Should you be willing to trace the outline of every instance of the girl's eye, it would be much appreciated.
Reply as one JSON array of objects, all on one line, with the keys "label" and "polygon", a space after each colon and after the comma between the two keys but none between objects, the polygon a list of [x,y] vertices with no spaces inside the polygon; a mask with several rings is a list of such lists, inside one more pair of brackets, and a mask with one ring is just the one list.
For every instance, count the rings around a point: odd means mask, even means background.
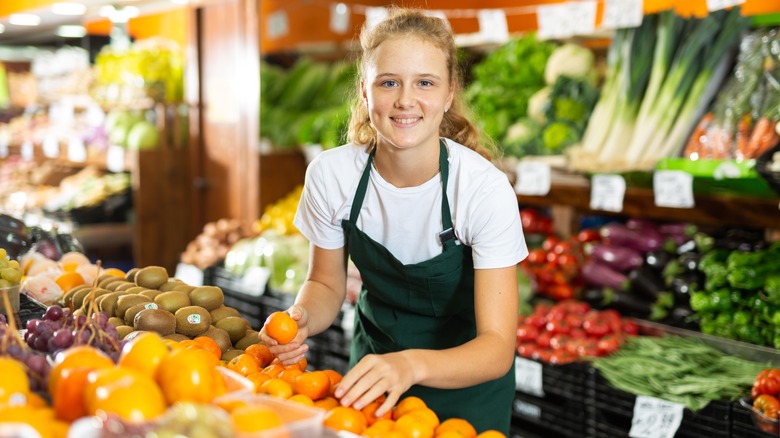
[{"label": "girl's eye", "polygon": [[420,80],[420,85],[426,87],[434,86],[432,85],[434,84],[430,81],[426,80],[422,80],[421,82]]},{"label": "girl's eye", "polygon": [[383,81],[381,84],[382,87],[393,87],[397,85],[397,82],[393,80],[385,80],[387,81]]}]

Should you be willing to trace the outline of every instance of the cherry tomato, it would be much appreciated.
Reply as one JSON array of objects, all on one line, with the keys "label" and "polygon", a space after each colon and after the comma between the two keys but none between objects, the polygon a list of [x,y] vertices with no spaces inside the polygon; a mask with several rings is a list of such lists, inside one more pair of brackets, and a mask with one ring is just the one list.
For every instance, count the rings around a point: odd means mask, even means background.
[{"label": "cherry tomato", "polygon": [[764,415],[771,419],[778,419],[778,411],[780,411],[780,401],[774,396],[767,394],[762,394],[755,398],[753,403],[753,407]]},{"label": "cherry tomato", "polygon": [[526,259],[530,264],[535,265],[539,265],[544,264],[547,260],[547,256],[548,252],[543,249],[538,248],[530,251]]},{"label": "cherry tomato", "polygon": [[517,328],[517,339],[522,342],[535,342],[540,333],[539,328],[533,325],[527,324],[523,324]]}]

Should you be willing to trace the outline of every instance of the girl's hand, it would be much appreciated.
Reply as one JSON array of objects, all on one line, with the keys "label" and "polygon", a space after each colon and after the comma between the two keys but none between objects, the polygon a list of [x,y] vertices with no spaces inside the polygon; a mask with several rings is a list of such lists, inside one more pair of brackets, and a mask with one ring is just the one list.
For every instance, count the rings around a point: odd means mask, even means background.
[{"label": "girl's hand", "polygon": [[294,339],[290,342],[286,344],[280,344],[275,340],[267,335],[265,326],[268,321],[265,322],[258,335],[261,341],[269,347],[270,352],[276,356],[281,361],[283,365],[292,365],[297,363],[305,358],[305,354],[309,348],[304,342],[308,336],[308,329],[307,325],[308,319],[308,314],[304,307],[293,305],[284,312],[291,316],[296,322],[298,326],[298,331]]},{"label": "girl's hand", "polygon": [[380,355],[368,355],[361,359],[355,367],[346,374],[336,388],[335,397],[340,400],[343,406],[352,406],[356,409],[362,409],[382,395],[386,396],[385,400],[377,410],[375,415],[380,416],[389,411],[406,391],[418,381],[413,365],[404,352],[397,352]]}]

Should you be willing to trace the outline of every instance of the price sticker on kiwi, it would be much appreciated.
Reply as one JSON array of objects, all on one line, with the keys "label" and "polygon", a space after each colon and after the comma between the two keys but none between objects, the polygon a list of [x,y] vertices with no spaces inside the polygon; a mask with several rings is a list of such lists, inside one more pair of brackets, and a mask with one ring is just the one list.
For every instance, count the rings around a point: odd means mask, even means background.
[{"label": "price sticker on kiwi", "polygon": [[515,364],[516,390],[528,394],[540,397],[543,397],[545,394],[543,390],[543,369],[541,363],[520,357],[515,357]]},{"label": "price sticker on kiwi", "polygon": [[196,325],[201,323],[201,315],[196,313],[195,314],[191,314],[187,316],[187,322],[191,324]]}]

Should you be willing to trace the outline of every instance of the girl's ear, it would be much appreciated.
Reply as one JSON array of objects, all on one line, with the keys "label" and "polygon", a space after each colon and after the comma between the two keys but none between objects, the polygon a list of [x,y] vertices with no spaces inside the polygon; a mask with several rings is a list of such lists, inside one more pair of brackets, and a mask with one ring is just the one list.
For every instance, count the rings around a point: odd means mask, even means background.
[{"label": "girl's ear", "polygon": [[360,82],[360,90],[362,98],[367,102],[367,94],[364,81],[362,79]]},{"label": "girl's ear", "polygon": [[445,108],[449,109],[451,107],[454,97],[455,86],[455,82],[451,80],[448,96],[447,96]]}]

